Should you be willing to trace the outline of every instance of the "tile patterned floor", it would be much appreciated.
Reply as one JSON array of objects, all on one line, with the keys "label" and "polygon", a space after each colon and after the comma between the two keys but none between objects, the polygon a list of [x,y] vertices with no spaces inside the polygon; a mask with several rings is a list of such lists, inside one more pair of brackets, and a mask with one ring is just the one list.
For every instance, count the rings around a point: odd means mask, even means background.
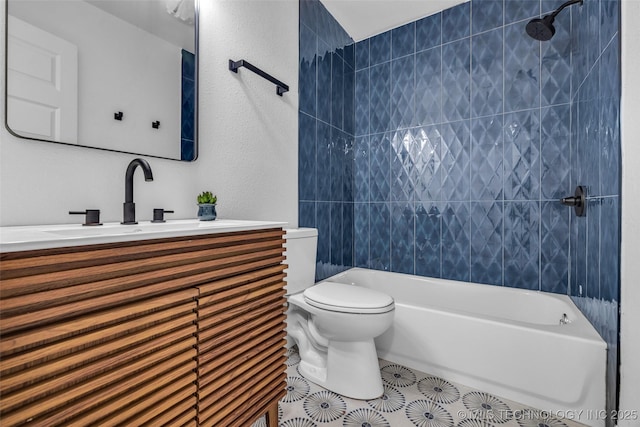
[{"label": "tile patterned floor", "polygon": [[[381,398],[367,401],[354,400],[329,391],[303,378],[298,369],[300,358],[295,349],[290,350],[287,365],[287,394],[279,403],[279,427],[454,427],[578,427],[583,425],[570,420],[558,420],[541,411],[424,373],[383,360],[379,360],[385,393]],[[266,422],[261,418],[251,427],[266,427]]]}]

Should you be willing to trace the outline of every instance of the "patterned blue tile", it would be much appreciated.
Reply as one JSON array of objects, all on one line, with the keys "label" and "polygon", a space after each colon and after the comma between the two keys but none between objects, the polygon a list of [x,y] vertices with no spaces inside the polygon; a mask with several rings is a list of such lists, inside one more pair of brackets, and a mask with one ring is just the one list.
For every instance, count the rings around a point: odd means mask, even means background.
[{"label": "patterned blue tile", "polygon": [[299,214],[298,223],[299,227],[307,227],[316,228],[316,220],[315,216],[316,210],[316,202],[309,202],[301,201],[299,204]]},{"label": "patterned blue tile", "polygon": [[342,130],[351,135],[355,134],[355,73],[352,69],[345,67],[343,90],[343,126]]},{"label": "patterned blue tile", "polygon": [[392,59],[396,59],[408,55],[415,53],[415,46],[416,24],[414,21],[405,25],[391,29],[392,51]]},{"label": "patterned blue tile", "polygon": [[370,68],[370,127],[372,133],[377,133],[389,130],[391,117],[390,112],[390,92],[391,88],[390,73],[390,62],[374,66]]},{"label": "patterned blue tile", "polygon": [[301,23],[309,27],[313,32],[318,32],[319,28],[318,24],[320,20],[321,11],[320,2],[315,0],[300,0],[299,5],[299,18]]},{"label": "patterned blue tile", "polygon": [[599,104],[600,126],[599,133],[601,145],[599,158],[601,175],[600,180],[600,195],[620,195],[620,93],[619,78],[620,68],[618,50],[618,37],[616,36],[613,43],[605,50],[600,62],[600,99]]},{"label": "patterned blue tile", "polygon": [[447,122],[460,120],[470,117],[470,66],[471,59],[470,48],[470,39],[464,39],[453,43],[443,45],[442,50],[442,78],[443,84],[442,119]]},{"label": "patterned blue tile", "polygon": [[344,47],[344,54],[343,58],[345,62],[346,66],[347,66],[353,70],[355,70],[355,43],[351,43]]},{"label": "patterned blue tile", "polygon": [[540,126],[539,109],[507,114],[504,118],[504,200],[538,200],[540,196],[540,151]]},{"label": "patterned blue tile", "polygon": [[414,274],[414,216],[415,218],[413,202],[404,202],[400,203],[391,203],[391,271],[410,274]]},{"label": "patterned blue tile", "polygon": [[410,155],[413,160],[414,168],[410,172],[411,180],[414,184],[415,196],[415,200],[424,201],[433,201],[440,200],[442,188],[441,173],[441,150],[442,140],[440,132],[440,125],[435,126],[425,126],[414,130],[414,142],[410,149]]},{"label": "patterned blue tile", "polygon": [[441,45],[442,18],[442,12],[436,13],[438,14],[431,15],[417,21],[416,22],[416,52],[418,52]]},{"label": "patterned blue tile", "polygon": [[619,99],[620,95],[620,39],[619,35],[616,35],[610,44],[602,54],[599,64],[600,69],[599,96],[600,99],[610,98]]},{"label": "patterned blue tile", "polygon": [[600,231],[601,235],[600,248],[600,297],[605,300],[610,301],[620,301],[619,287],[620,287],[619,279],[620,229],[619,197],[607,197],[602,200],[601,211],[601,218]]},{"label": "patterned blue tile", "polygon": [[[195,107],[195,81],[188,78],[181,78],[181,137],[181,138],[192,142],[186,145],[192,145],[195,137],[195,125],[196,123],[194,119]],[[188,156],[186,152],[182,153],[182,157],[188,159],[192,159],[194,156]],[[193,151],[192,147],[187,151]]]},{"label": "patterned blue tile", "polygon": [[587,217],[577,217],[572,214],[571,219],[570,246],[571,261],[570,270],[570,285],[569,294],[572,296],[586,296],[587,274]]},{"label": "patterned blue tile", "polygon": [[391,146],[390,135],[387,133],[371,135],[370,139],[370,201],[388,201],[390,196],[390,170]]},{"label": "patterned blue tile", "polygon": [[459,201],[470,201],[470,169],[471,145],[470,120],[463,120],[463,121],[441,124],[442,143],[441,147],[442,195],[442,200]]},{"label": "patterned blue tile", "polygon": [[601,175],[600,180],[600,194],[605,195],[620,195],[620,134],[619,119],[620,111],[619,100],[608,98],[603,100],[600,106],[600,134],[601,140],[600,155],[598,156]]},{"label": "patterned blue tile", "polygon": [[304,25],[300,25],[300,53],[299,76],[299,109],[311,115],[315,116],[316,112],[316,89],[317,43],[317,38],[315,34]]},{"label": "patterned blue tile", "polygon": [[[332,127],[331,132],[330,161],[330,165],[329,169],[330,173],[330,188],[331,192],[330,197],[330,201],[342,201],[344,185],[343,181],[344,175],[343,173],[345,165],[345,153],[346,137],[342,131]],[[319,163],[321,170],[323,165]]]},{"label": "patterned blue tile", "polygon": [[588,199],[587,202],[587,284],[587,296],[591,298],[600,299],[600,255],[600,211],[601,199]]},{"label": "patterned blue tile", "polygon": [[342,203],[342,219],[343,223],[342,236],[342,245],[343,249],[342,266],[351,267],[354,265],[354,228],[355,224],[354,211],[354,203]]},{"label": "patterned blue tile", "polygon": [[578,92],[585,78],[595,63],[600,53],[599,36],[599,23],[600,19],[599,14],[599,0],[585,0],[583,4],[571,7],[572,49],[572,98]]},{"label": "patterned blue tile", "polygon": [[471,57],[472,73],[471,104],[472,108],[471,113],[472,117],[479,117],[501,113],[503,106],[503,59],[502,55],[503,35],[502,27],[476,36],[472,37]]},{"label": "patterned blue tile", "polygon": [[343,133],[345,140],[343,156],[343,193],[342,200],[346,202],[354,202],[355,172],[355,138],[349,134]]},{"label": "patterned blue tile", "polygon": [[316,119],[301,112],[299,115],[299,131],[298,135],[299,153],[298,167],[299,183],[299,200],[316,200]]},{"label": "patterned blue tile", "polygon": [[578,150],[578,162],[581,170],[580,175],[580,185],[587,186],[591,195],[598,195],[600,187],[600,141],[598,133],[600,129],[599,114],[599,105],[593,101],[578,102],[578,120],[577,124],[578,128],[579,145]]},{"label": "patterned blue tile", "polygon": [[391,59],[391,33],[392,32],[388,31],[372,37],[369,40],[370,65],[372,66],[386,62]]},{"label": "patterned blue tile", "polygon": [[[566,0],[541,0],[541,14],[547,14],[554,11],[562,5]],[[565,13],[571,11],[571,7],[569,10],[565,11]]]},{"label": "patterned blue tile", "polygon": [[342,265],[343,255],[343,235],[342,202],[332,202],[330,205],[330,260],[331,264],[340,266]]},{"label": "patterned blue tile", "polygon": [[578,118],[578,102],[575,102],[570,105],[571,128],[570,137],[570,179],[570,187],[573,191],[576,185],[580,185],[582,180],[579,156],[579,150],[581,145],[581,135],[579,135]]},{"label": "patterned blue tile", "polygon": [[355,52],[356,70],[360,70],[369,67],[370,63],[370,59],[369,50],[370,39],[365,39],[355,44]]},{"label": "patterned blue tile", "polygon": [[330,123],[331,115],[331,94],[332,90],[331,83],[331,70],[332,72],[331,56],[328,45],[319,40],[318,43],[318,49],[317,77],[316,106],[317,118],[325,122]]},{"label": "patterned blue tile", "polygon": [[493,29],[503,25],[503,17],[504,13],[502,0],[471,0],[472,16],[472,34],[475,34]]},{"label": "patterned blue tile", "polygon": [[445,9],[442,13],[442,43],[444,44],[470,36],[470,28],[471,24],[470,17],[470,8],[471,2],[466,2],[451,8]]},{"label": "patterned blue tile", "polygon": [[434,277],[441,277],[441,239],[442,215],[441,210],[437,203],[429,202],[416,202],[415,207],[415,274],[423,276]]},{"label": "patterned blue tile", "polygon": [[390,212],[388,203],[370,203],[370,268],[381,270],[389,271],[390,267],[390,245],[391,241],[390,226]]},{"label": "patterned blue tile", "polygon": [[471,120],[471,133],[472,137],[471,150],[471,200],[502,200],[503,190],[503,115]]},{"label": "patterned blue tile", "polygon": [[570,108],[567,104],[553,107],[542,108],[541,113],[541,195],[543,199],[553,199],[557,200],[573,193],[571,184],[570,163],[570,141]]},{"label": "patterned blue tile", "polygon": [[190,79],[191,80],[195,80],[195,55],[187,50],[181,49],[181,66],[182,78]]},{"label": "patterned blue tile", "polygon": [[444,207],[442,215],[442,278],[456,280],[467,281],[471,280],[470,273],[471,258],[470,257],[471,227],[470,202],[448,202]]},{"label": "patterned blue tile", "polygon": [[331,124],[339,129],[343,129],[344,88],[344,62],[340,56],[335,53],[332,56],[331,96]]},{"label": "patterned blue tile", "polygon": [[391,61],[391,129],[395,129],[406,128],[412,126],[414,122],[415,98],[415,89],[414,85],[415,77],[415,58],[413,55],[404,57]]},{"label": "patterned blue tile", "polygon": [[503,285],[503,265],[502,261],[503,241],[503,202],[471,202],[470,216],[471,220],[471,282],[499,285]]},{"label": "patterned blue tile", "polygon": [[442,51],[440,47],[439,47],[420,52],[415,55],[415,124],[420,125],[427,125],[441,122],[442,96],[443,87],[442,83]]},{"label": "patterned blue tile", "polygon": [[620,25],[620,0],[600,0],[600,51],[602,52],[613,37],[619,31]]},{"label": "patterned blue tile", "polygon": [[354,200],[357,202],[368,202],[370,193],[369,174],[370,174],[369,153],[370,155],[369,136],[360,136],[355,138],[354,155]]},{"label": "patterned blue tile", "polygon": [[516,1],[505,1],[504,20],[505,25],[526,19],[539,17],[540,13],[540,0],[520,0]]},{"label": "patterned blue tile", "polygon": [[370,133],[370,91],[369,68],[356,72],[355,89],[355,135],[365,135]]},{"label": "patterned blue tile", "polygon": [[331,237],[331,202],[316,202],[316,227],[318,230],[318,238],[317,261],[326,263],[330,263]]},{"label": "patterned blue tile", "polygon": [[368,203],[355,203],[354,210],[354,252],[355,256],[354,265],[357,267],[369,268],[369,249],[370,233],[369,228],[370,218],[369,220],[370,206]]},{"label": "patterned blue tile", "polygon": [[509,41],[504,46],[504,111],[509,112],[538,107],[540,106],[540,42],[533,39],[527,35],[521,22],[504,27],[504,39]]},{"label": "patterned blue tile", "polygon": [[553,38],[553,42],[547,42],[541,43],[541,100],[542,106],[561,104],[570,102],[571,98],[571,78],[572,74],[571,61],[571,38],[570,29],[571,21],[570,19],[571,15],[567,13],[558,15],[555,21],[556,32]]},{"label": "patterned blue tile", "polygon": [[316,157],[317,165],[320,165],[318,178],[316,181],[316,194],[317,200],[326,201],[331,200],[331,180],[323,177],[321,171],[329,166],[331,161],[331,129],[328,124],[318,121],[316,130],[317,146]]},{"label": "patterned blue tile", "polygon": [[192,161],[196,159],[195,149],[195,145],[193,140],[188,139],[184,138],[181,138],[181,160]]},{"label": "patterned blue tile", "polygon": [[505,202],[504,209],[504,286],[535,290],[540,290],[540,243],[539,239],[540,233],[540,201],[527,201],[523,202]]},{"label": "patterned blue tile", "polygon": [[414,159],[411,155],[412,148],[418,143],[414,139],[413,131],[409,129],[392,132],[391,151],[391,181],[390,196],[392,201],[412,201],[414,196],[414,191],[415,187],[412,173],[415,169]]},{"label": "patterned blue tile", "polygon": [[541,291],[550,292],[566,295],[568,291],[569,271],[569,241],[570,219],[571,211],[557,201],[546,201],[542,203],[541,214]]}]

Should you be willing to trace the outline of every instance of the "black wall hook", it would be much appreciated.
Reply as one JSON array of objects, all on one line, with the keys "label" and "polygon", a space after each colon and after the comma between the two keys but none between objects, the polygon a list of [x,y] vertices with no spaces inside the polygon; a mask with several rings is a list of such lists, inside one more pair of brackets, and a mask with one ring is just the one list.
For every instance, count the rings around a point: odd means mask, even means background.
[{"label": "black wall hook", "polygon": [[114,119],[120,121],[123,119],[123,112],[119,111],[115,113],[114,114]]},{"label": "black wall hook", "polygon": [[153,121],[152,124],[152,128],[157,129],[159,129],[160,125],[160,121]]}]

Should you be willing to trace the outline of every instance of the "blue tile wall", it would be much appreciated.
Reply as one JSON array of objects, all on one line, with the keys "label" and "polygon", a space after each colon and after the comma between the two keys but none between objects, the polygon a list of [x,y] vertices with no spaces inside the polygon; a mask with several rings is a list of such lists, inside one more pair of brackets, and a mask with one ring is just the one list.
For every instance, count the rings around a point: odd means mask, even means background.
[{"label": "blue tile wall", "polygon": [[[347,267],[352,265],[415,274],[619,301],[620,107],[619,0],[585,0],[584,4],[566,9],[555,19],[556,34],[550,42],[534,41],[523,31],[528,20],[553,10],[563,2],[552,0],[473,0],[353,44],[319,1],[300,1],[300,224],[319,227],[318,263]],[[587,218],[577,218],[557,200],[572,193],[576,185],[587,185],[590,199]]]},{"label": "blue tile wall", "polygon": [[[299,191],[299,226],[304,227],[317,227],[319,232],[317,258],[316,279],[320,280],[354,265],[354,260],[370,256],[354,251],[362,249],[361,241],[353,238],[356,227],[362,227],[363,217],[354,205],[355,194],[369,194],[368,188],[363,189],[361,182],[353,178],[365,168],[368,177],[369,160],[363,161],[363,155],[368,156],[368,145],[355,138],[356,114],[360,115],[359,126],[363,126],[364,116],[368,121],[369,107],[356,106],[356,91],[362,98],[369,93],[368,79],[361,78],[356,86],[356,64],[369,76],[369,49],[360,49],[318,0],[300,0],[299,44],[299,149],[298,153]],[[359,133],[369,134],[368,126]],[[366,50],[367,57],[362,56]]]},{"label": "blue tile wall", "polygon": [[[555,19],[556,34],[548,43],[530,39],[523,30],[529,19],[554,11],[563,0],[473,0],[353,44],[318,0],[302,0],[300,22],[300,188],[299,223],[319,228],[318,262],[321,278],[352,265],[369,268],[557,293],[614,305],[619,302],[620,222],[620,0],[586,0],[561,12]],[[577,217],[557,200],[573,193],[576,185],[586,185],[589,197],[586,217]],[[615,366],[615,341],[610,341],[609,363]]]},{"label": "blue tile wall", "polygon": [[[620,215],[604,220],[604,211],[616,213],[619,196],[619,70],[618,1],[608,0],[586,0],[583,6],[568,9],[556,18],[556,35],[549,43],[529,39],[524,30],[527,21],[560,5],[546,0],[474,0],[356,43],[354,193],[356,209],[355,251],[358,265],[422,275],[618,300],[618,280],[600,283],[617,264],[618,257],[602,251],[619,243],[618,233],[605,242],[604,223],[617,230]],[[557,200],[572,193],[577,184],[586,185],[593,198],[589,220],[574,217]],[[589,29],[571,31],[580,23]]]}]

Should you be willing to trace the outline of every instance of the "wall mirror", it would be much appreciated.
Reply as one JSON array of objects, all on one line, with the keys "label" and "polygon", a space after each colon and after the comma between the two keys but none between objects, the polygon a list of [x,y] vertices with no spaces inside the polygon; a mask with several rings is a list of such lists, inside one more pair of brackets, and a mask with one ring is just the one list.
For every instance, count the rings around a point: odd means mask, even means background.
[{"label": "wall mirror", "polygon": [[198,0],[6,0],[6,110],[5,124],[10,133],[22,138],[191,162],[197,158],[197,75]]}]

